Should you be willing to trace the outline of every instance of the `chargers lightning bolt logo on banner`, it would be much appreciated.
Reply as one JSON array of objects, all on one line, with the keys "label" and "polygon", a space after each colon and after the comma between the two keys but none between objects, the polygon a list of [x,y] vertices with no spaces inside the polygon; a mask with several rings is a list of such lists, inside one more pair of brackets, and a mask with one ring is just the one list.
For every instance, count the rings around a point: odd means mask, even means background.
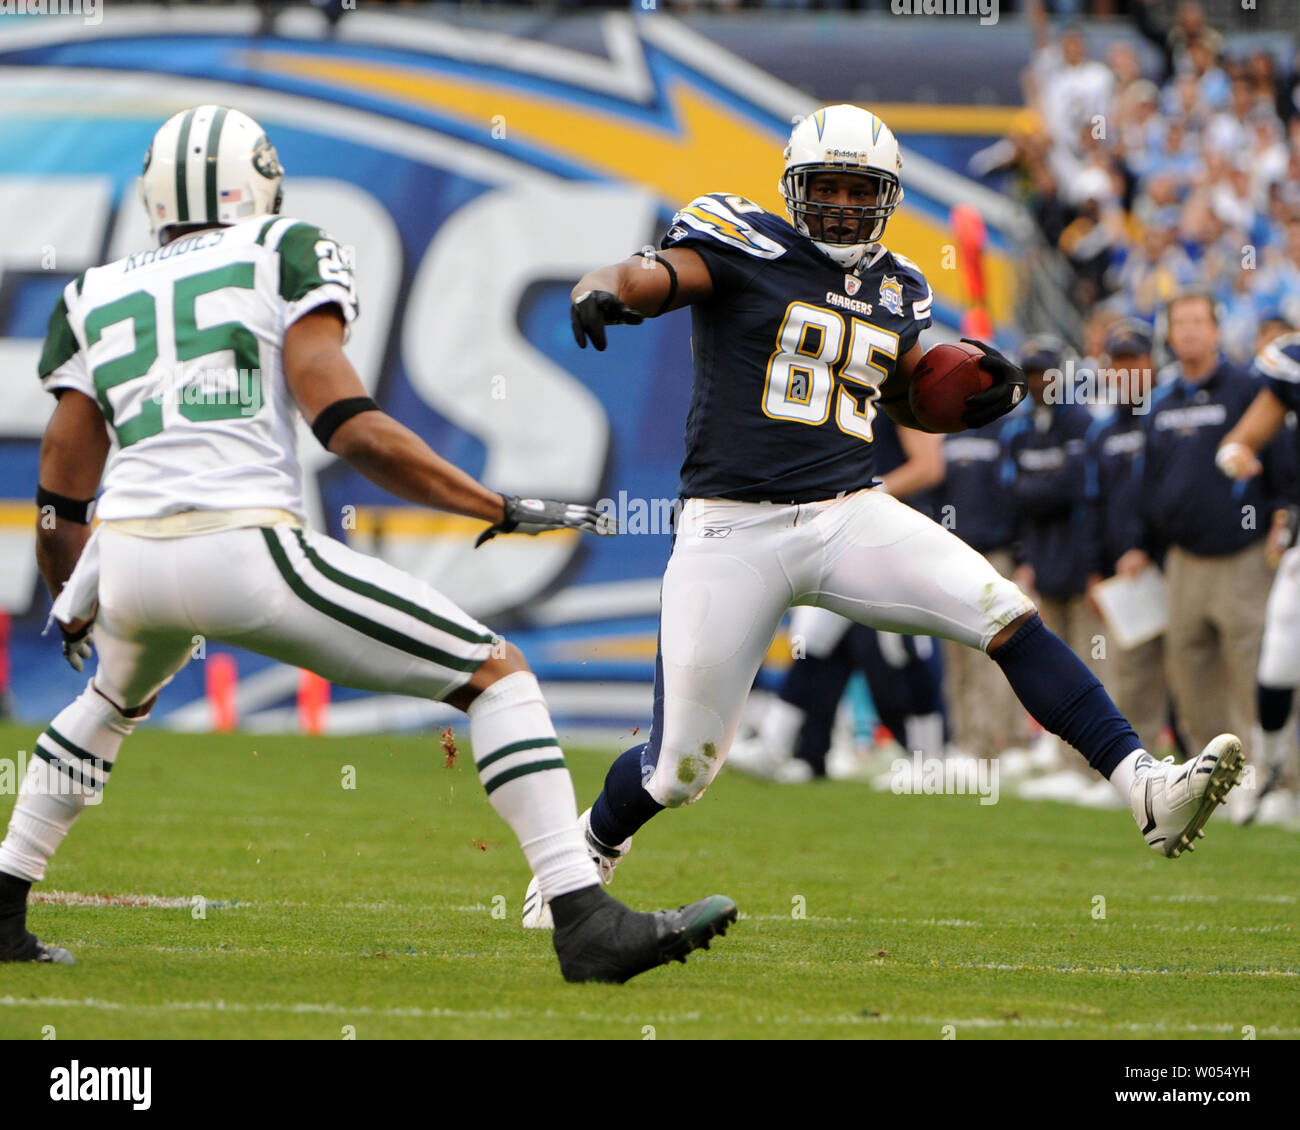
[{"label": "chargers lightning bolt logo on banner", "polygon": [[[0,199],[4,214],[23,217],[6,231],[0,337],[11,375],[0,439],[0,603],[14,618],[15,683],[26,710],[39,717],[66,701],[75,683],[39,632],[49,605],[34,565],[33,510],[38,442],[51,406],[34,375],[46,320],[62,287],[85,268],[149,246],[148,223],[134,187],[151,135],[178,107],[210,102],[238,106],[262,123],[286,173],[284,211],[323,226],[353,255],[362,308],[347,350],[372,396],[448,458],[502,491],[578,499],[674,497],[691,373],[685,314],[671,314],[644,328],[643,349],[614,387],[567,337],[568,286],[589,267],[658,241],[676,209],[720,184],[771,211],[784,208],[775,187],[791,120],[817,103],[783,82],[739,70],[736,57],[669,17],[604,16],[603,54],[399,15],[352,12],[340,38],[257,33],[257,12],[126,11],[94,29],[62,21],[22,21],[0,41],[8,110],[0,119]],[[312,524],[427,579],[469,611],[509,630],[543,678],[584,680],[596,715],[616,714],[605,686],[651,674],[666,537],[500,539],[476,554],[471,547],[482,523],[396,504],[316,445],[304,428],[300,440]],[[936,320],[955,326],[964,296],[939,267],[948,203],[918,172],[891,230],[892,240],[948,290],[935,290]],[[297,673],[240,656],[241,698],[252,711],[273,711],[291,698]],[[172,726],[206,726],[201,665],[192,664],[177,676],[160,708]],[[372,729],[392,720],[382,696],[354,702],[341,694],[331,717],[362,716]],[[418,724],[407,703],[401,724]]]}]

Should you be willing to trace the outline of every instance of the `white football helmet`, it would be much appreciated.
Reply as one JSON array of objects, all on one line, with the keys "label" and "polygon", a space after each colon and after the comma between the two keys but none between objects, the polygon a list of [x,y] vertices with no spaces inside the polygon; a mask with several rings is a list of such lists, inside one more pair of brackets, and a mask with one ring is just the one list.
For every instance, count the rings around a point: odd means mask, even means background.
[{"label": "white football helmet", "polygon": [[[887,126],[873,114],[856,106],[842,104],[821,108],[796,124],[784,153],[785,171],[779,185],[792,224],[830,258],[846,268],[854,268],[883,234],[886,222],[901,202],[904,194],[898,176],[902,164],[898,142]],[[873,179],[877,193],[875,205],[834,206],[810,201],[808,193],[810,176],[824,172],[853,173]],[[820,235],[828,218],[850,229],[840,241],[815,237],[809,220]]]},{"label": "white football helmet", "polygon": [[282,202],[283,167],[263,128],[250,117],[237,110],[215,105],[201,105],[175,114],[157,131],[146,153],[138,188],[155,238],[162,242],[170,226],[188,224],[231,224],[251,216],[278,213]]}]

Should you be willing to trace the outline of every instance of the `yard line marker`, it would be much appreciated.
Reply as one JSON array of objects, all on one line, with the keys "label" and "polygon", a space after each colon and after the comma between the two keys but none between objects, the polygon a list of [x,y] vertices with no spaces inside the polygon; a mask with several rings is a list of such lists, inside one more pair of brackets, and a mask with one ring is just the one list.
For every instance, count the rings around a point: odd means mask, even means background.
[{"label": "yard line marker", "polygon": [[[135,1004],[92,998],[21,998],[0,995],[0,1007],[56,1009],[66,1008],[121,1013],[278,1013],[354,1017],[505,1020],[550,1019],[562,1015],[555,1010],[472,1009],[408,1006],[379,1007],[342,1005],[331,1002],[244,1002],[223,1000],[171,1001],[155,1004]],[[839,1014],[823,1015],[781,1015],[742,1017],[745,1022],[766,1026],[881,1026],[893,1024],[930,1025],[939,1028],[950,1023],[959,1029],[1104,1029],[1121,1032],[1238,1034],[1239,1029],[1232,1024],[1167,1024],[1163,1022],[1110,1022],[1093,1018],[1022,1018]],[[622,1016],[564,1012],[565,1018],[620,1025],[647,1023],[687,1024],[701,1021],[700,1011],[677,1015],[637,1013]],[[1260,1027],[1256,1034],[1266,1037],[1294,1037],[1300,1034],[1300,1028]]]}]

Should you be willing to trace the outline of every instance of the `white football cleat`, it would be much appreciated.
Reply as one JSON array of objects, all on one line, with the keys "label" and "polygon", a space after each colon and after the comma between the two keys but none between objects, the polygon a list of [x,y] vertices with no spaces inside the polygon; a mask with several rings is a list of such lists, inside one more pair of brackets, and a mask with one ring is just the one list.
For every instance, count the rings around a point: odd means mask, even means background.
[{"label": "white football cleat", "polygon": [[1235,735],[1226,733],[1213,738],[1200,755],[1180,765],[1174,765],[1172,756],[1139,772],[1130,792],[1130,806],[1143,837],[1152,848],[1170,858],[1176,858],[1185,850],[1194,850],[1194,840],[1204,835],[1203,826],[1241,778],[1244,761],[1242,742]]},{"label": "white football cleat", "polygon": [[1022,799],[1054,801],[1060,803],[1077,803],[1090,787],[1091,782],[1086,774],[1076,769],[1065,769],[1042,776],[1024,780],[1019,786],[1017,792]]},{"label": "white football cleat", "polygon": [[1108,779],[1099,778],[1074,798],[1074,803],[1081,806],[1099,809],[1121,809],[1126,806],[1124,800]]},{"label": "white football cleat", "polygon": [[[610,847],[597,840],[590,832],[590,807],[579,816],[578,823],[590,856],[597,865],[602,884],[609,885],[612,881],[614,870],[619,862],[630,852],[632,841],[630,837],[616,847]],[[537,879],[532,878],[526,890],[521,917],[521,925],[527,929],[554,929],[553,919],[548,903],[542,899]]]},{"label": "white football cleat", "polygon": [[728,752],[725,764],[728,768],[753,776],[768,780],[779,780],[782,769],[793,759],[783,756],[770,748],[760,736],[750,738],[734,740]]}]

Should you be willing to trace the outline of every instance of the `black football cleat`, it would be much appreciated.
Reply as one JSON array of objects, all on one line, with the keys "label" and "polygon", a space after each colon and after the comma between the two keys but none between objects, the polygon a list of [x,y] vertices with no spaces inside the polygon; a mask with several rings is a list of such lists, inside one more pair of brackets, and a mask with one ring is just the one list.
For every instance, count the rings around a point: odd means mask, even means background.
[{"label": "black football cleat", "polygon": [[0,946],[0,962],[27,962],[65,964],[76,964],[75,960],[69,952],[61,948],[42,942],[34,934],[24,930],[24,936],[10,945]]},{"label": "black football cleat", "polygon": [[599,982],[622,983],[639,974],[673,960],[685,962],[687,954],[698,948],[709,948],[710,939],[723,934],[739,915],[735,902],[725,896],[714,895],[679,909],[645,913],[634,912],[600,890],[601,899],[594,910],[579,921],[554,929],[553,942],[564,978],[570,982]]}]

